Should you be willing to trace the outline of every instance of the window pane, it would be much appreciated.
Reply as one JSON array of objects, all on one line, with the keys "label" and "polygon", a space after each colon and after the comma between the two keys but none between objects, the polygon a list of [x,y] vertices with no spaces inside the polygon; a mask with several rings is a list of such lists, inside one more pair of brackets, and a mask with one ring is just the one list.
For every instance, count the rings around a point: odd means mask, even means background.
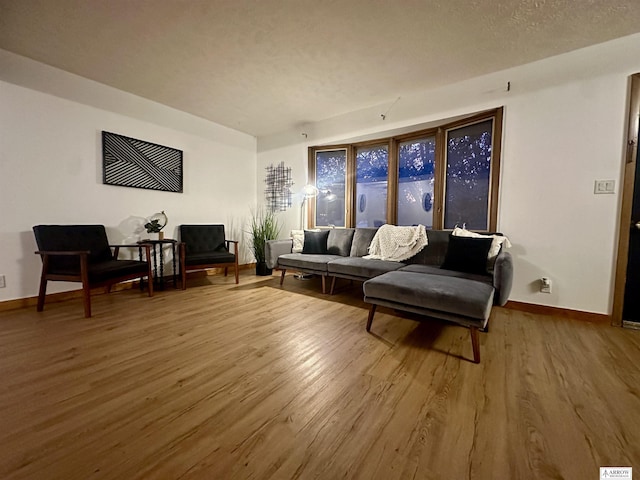
[{"label": "window pane", "polygon": [[357,149],[356,158],[356,227],[376,227],[386,223],[387,203],[388,168],[388,145]]},{"label": "window pane", "polygon": [[345,227],[345,195],[346,173],[346,148],[341,150],[325,151],[316,152],[316,186],[319,192],[316,198],[316,213],[315,226],[332,226]]},{"label": "window pane", "polygon": [[431,229],[433,225],[433,198],[435,155],[435,136],[404,142],[399,144],[399,152],[398,217],[397,221],[398,225],[416,225],[421,224]]},{"label": "window pane", "polygon": [[488,224],[492,139],[492,119],[480,123],[452,130],[447,133],[446,186],[444,228],[448,229],[465,225],[467,229],[488,230]]}]

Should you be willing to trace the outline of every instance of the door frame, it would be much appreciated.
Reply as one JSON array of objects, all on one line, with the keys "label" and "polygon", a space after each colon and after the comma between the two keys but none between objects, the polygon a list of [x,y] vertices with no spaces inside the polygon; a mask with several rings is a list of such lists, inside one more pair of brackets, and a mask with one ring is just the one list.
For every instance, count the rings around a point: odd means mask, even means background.
[{"label": "door frame", "polygon": [[640,72],[631,76],[631,80],[626,139],[626,149],[624,159],[624,174],[621,192],[622,196],[620,215],[616,268],[612,317],[612,326],[623,326],[623,310],[629,247],[630,230],[638,146],[638,135],[640,124]]}]

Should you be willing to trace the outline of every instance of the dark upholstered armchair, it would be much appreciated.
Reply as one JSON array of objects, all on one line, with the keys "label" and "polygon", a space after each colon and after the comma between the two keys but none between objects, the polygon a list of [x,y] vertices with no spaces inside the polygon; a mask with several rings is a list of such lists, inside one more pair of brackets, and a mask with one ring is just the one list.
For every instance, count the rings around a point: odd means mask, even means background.
[{"label": "dark upholstered armchair", "polygon": [[[186,272],[211,268],[224,268],[224,274],[227,275],[229,266],[235,267],[235,284],[239,283],[238,256],[238,241],[225,239],[224,225],[214,224],[216,225],[180,225],[180,269],[183,289],[186,289]],[[229,252],[232,242],[234,246],[233,253]]]},{"label": "dark upholstered armchair", "polygon": [[[82,282],[85,318],[91,317],[90,292],[91,288],[105,286],[108,293],[113,284],[132,279],[148,277],[148,294],[153,297],[152,269],[150,259],[150,245],[109,245],[105,229],[103,225],[39,225],[33,227],[38,249],[35,253],[40,255],[42,260],[42,270],[37,307],[37,311],[42,311],[44,307],[47,283],[50,280],[55,281]],[[130,260],[117,260],[119,249],[123,247],[146,249],[146,261]]]}]

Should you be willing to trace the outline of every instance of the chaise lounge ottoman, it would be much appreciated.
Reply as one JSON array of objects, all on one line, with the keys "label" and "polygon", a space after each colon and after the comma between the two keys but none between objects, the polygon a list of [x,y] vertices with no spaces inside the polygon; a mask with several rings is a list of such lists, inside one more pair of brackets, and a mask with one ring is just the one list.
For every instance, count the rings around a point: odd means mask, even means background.
[{"label": "chaise lounge ottoman", "polygon": [[370,331],[377,305],[447,320],[470,328],[474,362],[480,363],[478,329],[486,327],[494,300],[494,288],[490,278],[480,276],[476,277],[421,273],[401,270],[385,273],[363,283],[364,301],[371,304],[366,329]]}]

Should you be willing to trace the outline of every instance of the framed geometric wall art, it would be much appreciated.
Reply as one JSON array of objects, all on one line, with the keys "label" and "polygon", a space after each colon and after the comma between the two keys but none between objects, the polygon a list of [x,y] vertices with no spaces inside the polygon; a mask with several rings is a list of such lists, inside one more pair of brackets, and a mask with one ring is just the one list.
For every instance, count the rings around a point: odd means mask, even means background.
[{"label": "framed geometric wall art", "polygon": [[105,184],[147,189],[183,193],[183,152],[180,150],[104,131],[102,135],[103,149],[103,183]]},{"label": "framed geometric wall art", "polygon": [[285,167],[284,162],[280,162],[277,166],[270,165],[265,168],[266,172],[265,181],[265,194],[266,206],[271,212],[280,211],[284,211],[292,205],[292,195],[291,188],[293,184],[290,167]]}]

